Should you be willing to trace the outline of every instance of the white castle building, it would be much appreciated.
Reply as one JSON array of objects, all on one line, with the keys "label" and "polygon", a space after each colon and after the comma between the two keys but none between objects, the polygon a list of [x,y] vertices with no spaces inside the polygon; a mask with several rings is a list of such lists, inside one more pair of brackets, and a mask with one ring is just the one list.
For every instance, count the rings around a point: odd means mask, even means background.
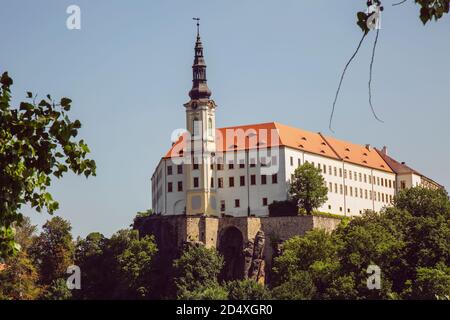
[{"label": "white castle building", "polygon": [[359,145],[317,133],[291,127],[275,122],[239,126],[217,129],[215,124],[216,104],[210,97],[211,93],[207,85],[206,68],[200,36],[197,31],[193,69],[193,87],[189,93],[190,101],[185,104],[187,130],[161,159],[154,172],[151,180],[152,190],[152,208],[155,214],[167,215],[256,216],[269,216],[268,205],[275,201],[287,200],[290,180],[296,168],[304,163],[309,162],[321,170],[328,188],[328,200],[318,211],[351,216],[360,214],[367,209],[378,211],[392,202],[394,196],[399,190],[419,185],[435,188],[441,188],[439,184],[388,156],[386,146],[380,150],[368,145]]}]

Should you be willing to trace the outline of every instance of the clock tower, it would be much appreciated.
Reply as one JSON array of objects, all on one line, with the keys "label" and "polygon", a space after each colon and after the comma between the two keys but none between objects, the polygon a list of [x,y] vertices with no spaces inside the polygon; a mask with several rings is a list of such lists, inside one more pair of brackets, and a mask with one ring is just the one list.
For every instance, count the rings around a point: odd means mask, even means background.
[{"label": "clock tower", "polygon": [[211,92],[207,85],[206,72],[206,65],[203,53],[203,48],[199,31],[199,19],[195,18],[197,21],[197,37],[195,47],[195,53],[194,62],[192,67],[193,73],[193,83],[192,88],[189,93],[190,101],[184,104],[186,111],[186,127],[190,135],[186,145],[186,149],[184,155],[184,170],[186,190],[186,215],[196,215],[200,214],[209,215],[216,215],[217,209],[216,191],[217,183],[215,175],[216,166],[215,161],[216,152],[215,113],[216,105],[214,101],[210,98]]}]

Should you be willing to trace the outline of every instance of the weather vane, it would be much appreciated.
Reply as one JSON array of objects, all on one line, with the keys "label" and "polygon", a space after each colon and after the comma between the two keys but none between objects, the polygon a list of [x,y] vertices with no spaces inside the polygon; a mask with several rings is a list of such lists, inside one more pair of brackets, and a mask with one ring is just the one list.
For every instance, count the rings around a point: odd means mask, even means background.
[{"label": "weather vane", "polygon": [[200,18],[196,17],[194,17],[193,20],[197,21],[196,26],[197,24],[197,35],[199,35],[199,31],[200,23],[199,25]]}]

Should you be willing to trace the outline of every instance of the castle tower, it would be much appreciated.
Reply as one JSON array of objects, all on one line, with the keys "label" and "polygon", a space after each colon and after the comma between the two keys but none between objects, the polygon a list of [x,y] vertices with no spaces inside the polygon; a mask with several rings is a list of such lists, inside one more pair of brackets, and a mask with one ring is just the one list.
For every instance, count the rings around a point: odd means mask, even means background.
[{"label": "castle tower", "polygon": [[217,182],[215,176],[215,154],[216,150],[215,135],[215,111],[216,105],[214,101],[210,99],[211,93],[207,85],[206,72],[206,66],[203,54],[203,48],[199,31],[199,19],[195,19],[197,22],[197,37],[195,47],[195,54],[193,66],[193,86],[189,93],[190,101],[183,106],[186,108],[186,127],[190,134],[190,140],[186,146],[186,151],[184,155],[184,171],[186,187],[186,215],[193,215],[202,214],[209,215],[216,215],[216,187]]}]

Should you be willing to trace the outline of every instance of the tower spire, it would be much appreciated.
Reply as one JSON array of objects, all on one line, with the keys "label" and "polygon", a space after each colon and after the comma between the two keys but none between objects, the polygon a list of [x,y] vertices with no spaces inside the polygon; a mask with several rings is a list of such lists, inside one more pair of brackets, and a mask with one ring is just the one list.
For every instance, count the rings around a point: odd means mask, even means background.
[{"label": "tower spire", "polygon": [[197,21],[197,37],[195,47],[195,53],[194,62],[192,67],[193,71],[193,84],[192,88],[189,93],[192,100],[209,99],[211,95],[211,92],[207,85],[206,72],[206,65],[203,54],[203,48],[200,36],[200,18],[193,18],[193,20]]}]

